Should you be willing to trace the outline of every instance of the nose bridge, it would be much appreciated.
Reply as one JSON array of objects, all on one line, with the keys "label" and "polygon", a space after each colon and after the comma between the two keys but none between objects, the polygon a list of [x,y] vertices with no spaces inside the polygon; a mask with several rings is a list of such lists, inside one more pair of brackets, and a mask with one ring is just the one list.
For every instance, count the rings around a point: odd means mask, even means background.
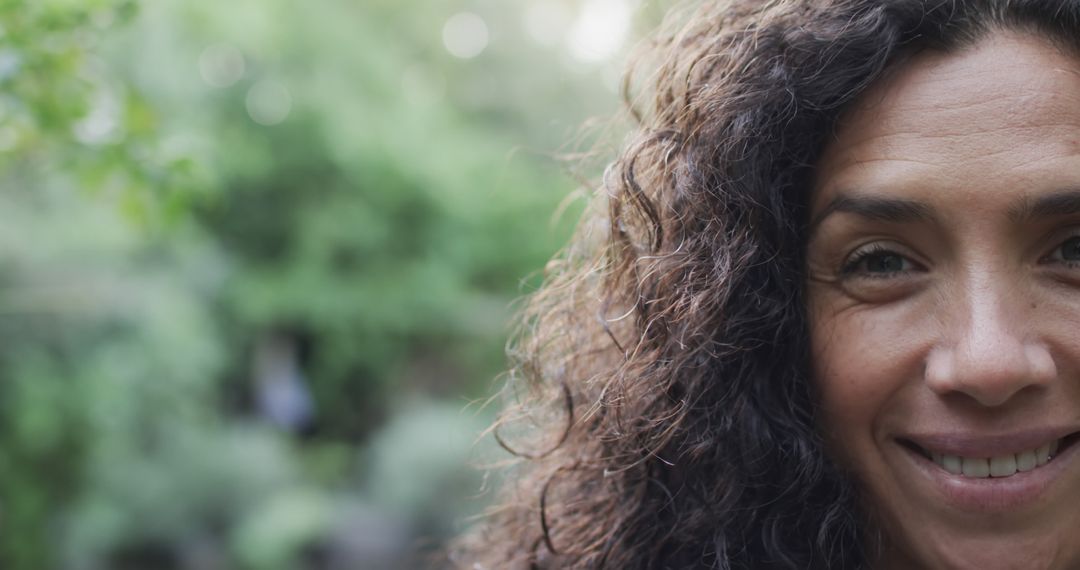
[{"label": "nose bridge", "polygon": [[964,291],[956,301],[956,308],[959,312],[956,319],[956,348],[958,355],[966,360],[969,367],[980,363],[1001,365],[1016,364],[1015,353],[1022,350],[1026,333],[1026,318],[1016,305],[1023,301],[1023,296],[1009,280],[1008,272],[992,272],[982,270],[974,272],[965,280]]},{"label": "nose bridge", "polygon": [[959,392],[969,396],[985,406],[999,406],[1026,387],[1044,383],[1054,374],[1052,362],[1031,331],[1032,319],[1027,297],[1010,272],[987,270],[984,264],[979,269],[969,270],[944,302],[945,336],[937,354],[927,362],[927,380],[931,388],[940,393]]}]

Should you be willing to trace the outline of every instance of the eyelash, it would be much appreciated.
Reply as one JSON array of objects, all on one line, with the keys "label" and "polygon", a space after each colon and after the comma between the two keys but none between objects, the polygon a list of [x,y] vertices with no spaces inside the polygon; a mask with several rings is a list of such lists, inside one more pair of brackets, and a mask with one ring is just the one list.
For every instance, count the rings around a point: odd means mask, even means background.
[{"label": "eyelash", "polygon": [[[880,243],[872,243],[852,253],[841,268],[840,273],[842,277],[855,277],[881,279],[894,278],[899,275],[910,273],[918,265],[908,257]],[[910,267],[893,271],[874,272],[859,268],[872,257],[884,255],[895,256],[899,258]],[[1040,259],[1040,263],[1057,263],[1069,268],[1080,269],[1080,259],[1072,260],[1065,259],[1059,254],[1070,240],[1080,239],[1080,233],[1074,233],[1067,236],[1052,249],[1050,253]],[[1054,259],[1056,255],[1061,259]]]},{"label": "eyelash", "polygon": [[[886,278],[894,278],[898,275],[907,273],[917,266],[910,258],[880,243],[873,243],[854,251],[844,263],[840,272],[843,277],[855,277],[881,279]],[[875,272],[860,268],[866,261],[876,256],[885,256],[883,255],[895,256],[901,259],[903,263],[913,267],[893,271]]]},{"label": "eyelash", "polygon": [[1040,262],[1049,262],[1061,264],[1071,268],[1080,268],[1080,260],[1052,259],[1059,251],[1060,253],[1069,241],[1075,239],[1080,239],[1080,233],[1074,232],[1064,238],[1061,242],[1057,244],[1051,252],[1040,260]]}]

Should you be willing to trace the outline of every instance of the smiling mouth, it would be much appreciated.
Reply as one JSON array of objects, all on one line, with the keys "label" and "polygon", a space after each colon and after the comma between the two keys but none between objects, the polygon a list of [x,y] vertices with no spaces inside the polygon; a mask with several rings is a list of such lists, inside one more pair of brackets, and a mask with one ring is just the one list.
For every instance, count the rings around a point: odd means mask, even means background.
[{"label": "smiling mouth", "polygon": [[1036,448],[1015,453],[991,457],[965,457],[930,451],[908,440],[900,440],[901,444],[921,456],[933,462],[948,473],[976,479],[1012,477],[1017,474],[1034,470],[1044,466],[1069,447],[1080,437],[1080,431],[1045,443]]}]

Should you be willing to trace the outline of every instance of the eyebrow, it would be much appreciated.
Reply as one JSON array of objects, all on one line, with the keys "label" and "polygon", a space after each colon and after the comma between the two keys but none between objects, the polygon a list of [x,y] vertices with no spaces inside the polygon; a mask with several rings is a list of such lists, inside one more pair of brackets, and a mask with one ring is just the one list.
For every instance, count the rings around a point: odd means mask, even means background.
[{"label": "eyebrow", "polygon": [[[930,222],[937,221],[932,209],[928,204],[914,200],[841,194],[833,199],[811,222],[808,227],[808,235],[812,235],[818,226],[830,215],[837,212],[851,213],[870,220],[893,223]],[[1029,222],[1036,219],[1069,216],[1080,214],[1080,187],[1060,190],[1033,198],[1025,196],[1009,207],[1007,213],[1009,219],[1015,223]]]},{"label": "eyebrow", "polygon": [[1043,195],[1034,199],[1023,198],[1010,208],[1008,212],[1009,218],[1015,222],[1029,221],[1034,219],[1074,215],[1080,213],[1080,188],[1070,188]]},{"label": "eyebrow", "polygon": [[[811,221],[808,227],[808,233],[812,234],[820,223],[831,214],[839,212],[851,213],[870,220],[892,223],[931,222],[936,220],[932,210],[927,204],[918,201],[896,198],[888,198],[841,194],[830,201]],[[1076,206],[1080,209],[1080,190],[1076,194]]]}]

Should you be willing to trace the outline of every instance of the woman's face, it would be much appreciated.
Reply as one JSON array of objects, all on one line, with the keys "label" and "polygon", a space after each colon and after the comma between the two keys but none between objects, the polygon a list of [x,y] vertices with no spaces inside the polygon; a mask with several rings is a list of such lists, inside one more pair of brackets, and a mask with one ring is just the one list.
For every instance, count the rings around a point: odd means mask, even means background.
[{"label": "woman's face", "polygon": [[1080,568],[1080,446],[1072,443],[1080,429],[1080,61],[1037,38],[1000,32],[954,54],[923,53],[911,58],[863,96],[840,123],[820,162],[812,203],[807,255],[814,372],[822,400],[822,419],[833,455],[858,481],[867,510],[880,526],[885,542],[880,567],[1004,569]]}]

